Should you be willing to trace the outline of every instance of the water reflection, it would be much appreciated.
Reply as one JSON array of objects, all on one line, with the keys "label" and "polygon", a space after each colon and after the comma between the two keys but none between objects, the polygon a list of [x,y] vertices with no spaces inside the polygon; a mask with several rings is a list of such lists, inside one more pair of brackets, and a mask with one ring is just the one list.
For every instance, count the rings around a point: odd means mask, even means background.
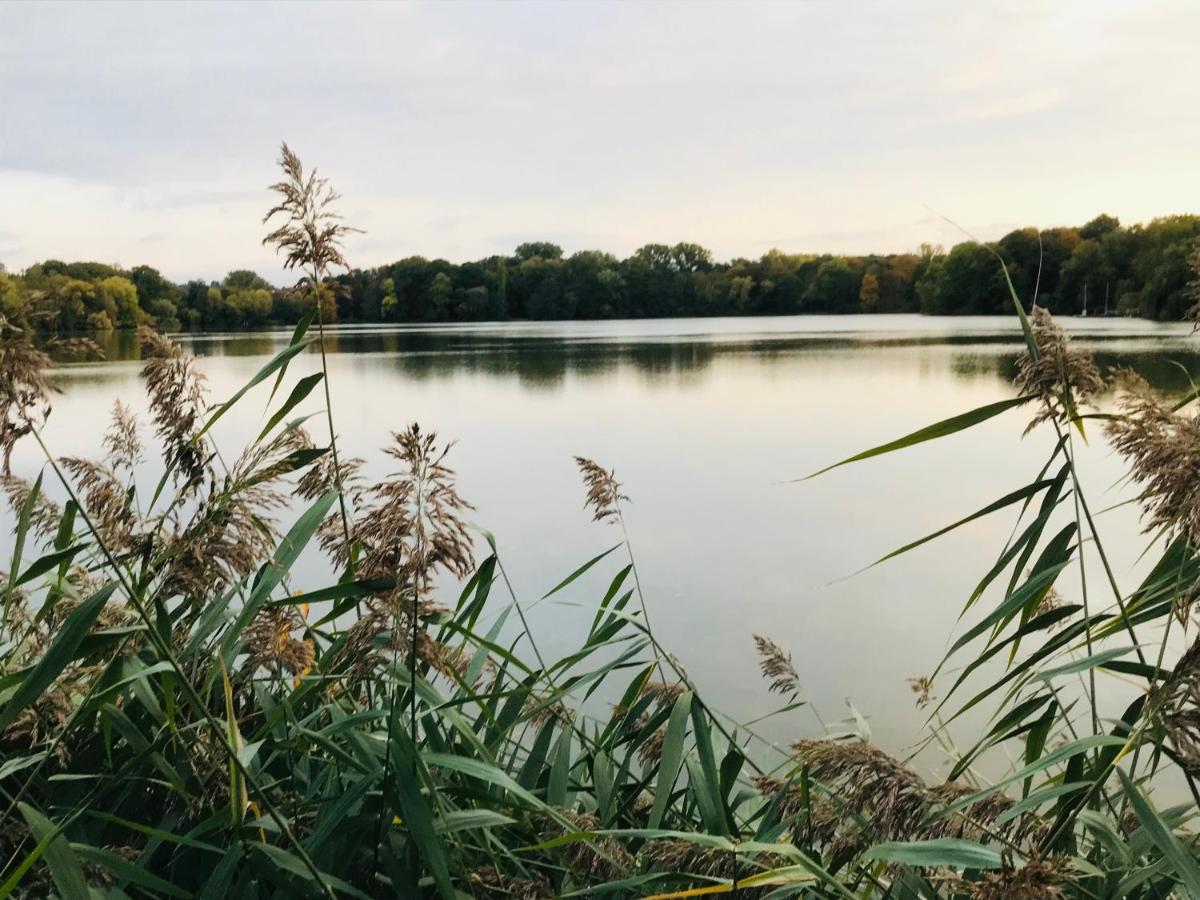
[{"label": "water reflection", "polygon": [[[354,327],[328,329],[326,337],[327,354],[384,358],[391,373],[415,381],[446,379],[464,374],[516,378],[521,386],[532,390],[561,390],[569,379],[606,377],[627,369],[649,383],[691,381],[702,376],[719,360],[749,360],[762,367],[796,362],[805,356],[855,355],[878,350],[889,356],[936,351],[936,363],[963,379],[990,378],[1011,381],[1023,347],[1013,322],[1005,319],[964,319],[959,329],[947,328],[941,320],[891,317],[816,317],[770,320],[770,330],[761,329],[762,320],[730,319],[707,320],[713,330],[693,334],[685,321],[677,332],[665,331],[660,323],[553,323],[416,328]],[[1093,350],[1103,371],[1130,367],[1163,393],[1177,394],[1190,390],[1189,373],[1200,371],[1200,350],[1185,326],[1154,326],[1139,321],[1105,320],[1099,326],[1081,327],[1087,320],[1075,320],[1076,340]],[[278,330],[267,332],[180,336],[189,352],[201,358],[269,357],[287,344],[291,332]],[[79,365],[72,376],[106,379],[117,373],[111,363],[137,361],[140,355],[134,334],[116,331],[99,341],[109,365]],[[847,320],[857,320],[859,328],[846,327]],[[939,327],[930,332],[928,323],[936,321]],[[897,327],[896,320],[907,320],[905,328]]]}]

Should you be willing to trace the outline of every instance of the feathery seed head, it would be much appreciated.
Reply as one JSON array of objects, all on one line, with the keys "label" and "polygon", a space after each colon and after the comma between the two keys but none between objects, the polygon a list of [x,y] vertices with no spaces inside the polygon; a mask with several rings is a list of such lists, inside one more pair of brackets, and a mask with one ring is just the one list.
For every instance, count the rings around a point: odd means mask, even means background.
[{"label": "feathery seed head", "polygon": [[1052,420],[1064,424],[1076,416],[1079,405],[1089,401],[1105,387],[1091,353],[1072,347],[1070,339],[1045,308],[1036,305],[1031,316],[1031,326],[1038,355],[1036,359],[1027,354],[1021,357],[1015,382],[1021,395],[1038,398],[1042,408],[1025,429],[1027,434],[1040,423]]},{"label": "feathery seed head", "polygon": [[593,511],[593,521],[611,520],[618,517],[620,501],[630,499],[621,492],[621,483],[615,479],[615,471],[606,470],[597,463],[584,457],[576,456],[575,461],[581,472],[587,492],[584,507]]},{"label": "feathery seed head", "polygon": [[760,659],[760,669],[764,678],[772,680],[768,690],[786,695],[796,694],[799,690],[799,676],[792,664],[791,656],[777,644],[768,638],[755,634],[754,640]]},{"label": "feathery seed head", "polygon": [[262,219],[264,224],[278,216],[283,222],[263,239],[263,244],[271,246],[284,255],[284,268],[310,268],[319,281],[332,267],[349,268],[343,253],[344,237],[361,230],[342,224],[340,216],[332,207],[341,196],[330,187],[327,179],[319,177],[315,169],[306,173],[299,157],[283,142],[278,163],[284,178],[269,188],[278,195],[277,202]]}]

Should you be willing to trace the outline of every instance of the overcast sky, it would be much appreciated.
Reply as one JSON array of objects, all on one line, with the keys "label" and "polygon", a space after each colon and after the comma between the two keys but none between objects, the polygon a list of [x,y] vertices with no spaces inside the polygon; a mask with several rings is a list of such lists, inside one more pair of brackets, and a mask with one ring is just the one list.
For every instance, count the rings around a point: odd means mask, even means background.
[{"label": "overcast sky", "polygon": [[218,277],[231,268],[250,267],[281,281],[279,265],[259,241],[278,144],[284,138],[343,192],[346,219],[367,230],[348,244],[351,262],[365,267],[416,254],[459,261],[505,251],[531,238],[627,254],[645,242],[697,241],[723,259],[779,247],[788,251],[887,252],[960,239],[931,209],[990,239],[1020,224],[1079,224],[1103,210],[1130,221],[1200,209],[1200,2],[893,2],[755,4],[615,3],[363,4],[0,4],[0,260],[15,270],[46,257],[154,265],[175,279]]}]

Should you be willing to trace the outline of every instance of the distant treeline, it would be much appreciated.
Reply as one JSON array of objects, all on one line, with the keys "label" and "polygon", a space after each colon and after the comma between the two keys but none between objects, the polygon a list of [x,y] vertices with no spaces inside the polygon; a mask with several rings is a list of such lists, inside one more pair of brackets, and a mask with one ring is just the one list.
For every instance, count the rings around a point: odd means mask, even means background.
[{"label": "distant treeline", "polygon": [[[854,256],[768,252],[760,258],[715,262],[710,251],[696,244],[646,245],[624,260],[602,251],[584,250],[565,257],[559,246],[544,241],[521,244],[513,254],[460,263],[411,257],[381,267],[354,270],[336,278],[325,301],[326,319],[347,322],[448,322],[517,319],[583,319],[843,313],[1008,314],[1013,306],[994,252],[1004,260],[1015,288],[1027,305],[1034,296],[1056,314],[1121,314],[1164,320],[1181,319],[1195,303],[1200,259],[1200,215],[1169,216],[1126,227],[1114,217],[1101,215],[1079,228],[1019,229],[988,245],[964,241],[946,252],[939,246],[923,245],[918,253]],[[239,329],[297,322],[310,300],[295,291],[277,288],[252,271],[232,271],[220,282],[172,283],[148,265],[127,269],[98,263],[46,260],[17,275],[0,272],[0,303],[8,318],[27,317],[45,331],[64,332],[125,328],[152,321],[164,330]]]}]

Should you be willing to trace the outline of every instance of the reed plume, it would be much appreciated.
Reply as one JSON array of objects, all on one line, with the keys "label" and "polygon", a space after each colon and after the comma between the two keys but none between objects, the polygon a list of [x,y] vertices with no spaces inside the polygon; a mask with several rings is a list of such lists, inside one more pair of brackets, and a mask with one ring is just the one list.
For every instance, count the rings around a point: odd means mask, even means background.
[{"label": "reed plume", "polygon": [[343,224],[340,216],[332,207],[341,197],[315,169],[306,174],[301,159],[283,142],[278,163],[285,177],[268,188],[279,196],[277,202],[263,218],[264,225],[278,216],[283,222],[263,239],[263,245],[273,247],[284,256],[284,267],[288,269],[307,268],[311,270],[314,284],[334,267],[349,268],[343,252],[344,237],[361,230]]},{"label": "reed plume", "polygon": [[97,530],[102,541],[112,550],[126,550],[130,545],[137,522],[129,506],[129,495],[123,483],[108,465],[79,457],[63,457],[60,461],[62,468],[73,477],[83,507]]},{"label": "reed plume", "polygon": [[1168,677],[1151,691],[1148,714],[1156,732],[1174,745],[1176,763],[1193,778],[1200,778],[1200,638],[1197,638],[1176,663]]},{"label": "reed plume", "polygon": [[142,374],[150,401],[150,410],[156,433],[164,446],[164,461],[177,481],[183,483],[185,492],[198,488],[207,473],[210,450],[206,440],[198,436],[205,412],[204,376],[196,370],[193,359],[183,353],[176,342],[143,325],[137,332],[144,362]]},{"label": "reed plume", "polygon": [[915,702],[916,709],[924,709],[936,698],[932,695],[933,683],[932,678],[928,676],[921,676],[907,679],[910,688],[916,697]]},{"label": "reed plume", "polygon": [[486,900],[553,900],[557,895],[549,880],[540,874],[531,878],[516,876],[503,872],[497,867],[491,866],[474,870],[467,875],[467,881],[471,889],[471,896]]},{"label": "reed plume", "polygon": [[[307,468],[295,487],[294,493],[301,498],[313,501],[331,491],[339,491],[348,521],[352,521],[365,493],[365,481],[360,472],[366,461],[358,457],[339,459],[332,452],[321,457]],[[352,530],[343,523],[341,511],[329,515],[321,524],[318,530],[318,540],[323,550],[339,569],[345,569],[349,564],[354,543]]]},{"label": "reed plume", "polygon": [[1152,391],[1144,379],[1129,371],[1122,371],[1117,377],[1119,414],[1107,422],[1106,431],[1115,449],[1129,461],[1133,479],[1143,487],[1141,497],[1147,530],[1163,528],[1187,535],[1193,544],[1200,540],[1200,415],[1176,410],[1163,403]]},{"label": "reed plume", "polygon": [[124,470],[131,474],[142,459],[142,446],[136,417],[128,407],[118,399],[114,403],[110,425],[103,438],[103,446],[106,452],[106,461],[113,470]]},{"label": "reed plume", "polygon": [[[993,793],[974,803],[960,814],[926,821],[932,813],[972,792],[969,787],[949,782],[932,788],[916,773],[874,746],[862,742],[821,739],[795,741],[792,745],[795,763],[809,768],[813,776],[833,788],[844,813],[867,817],[870,835],[856,835],[855,839],[911,840],[917,838],[958,837],[979,838],[980,828],[989,824],[1012,805],[1003,794]],[[814,838],[832,843],[837,836],[836,829],[847,820],[844,816],[826,821],[824,831],[815,831]],[[1006,831],[1021,834],[1028,824],[1019,818],[1005,824]]]},{"label": "reed plume", "polygon": [[[61,510],[58,504],[46,496],[40,489],[31,506],[29,519],[31,532],[43,541],[50,540],[55,536],[61,516]],[[28,502],[34,486],[25,479],[9,474],[0,475],[0,486],[3,490],[8,504],[15,516],[19,516],[21,511]]]},{"label": "reed plume", "polygon": [[51,412],[50,395],[54,390],[46,374],[51,365],[50,356],[34,346],[27,333],[0,315],[0,453],[3,457],[3,476],[11,476],[11,454],[18,440],[31,432],[37,423],[44,422]]},{"label": "reed plume", "polygon": [[1015,382],[1020,394],[1039,399],[1041,408],[1026,428],[1026,435],[1042,422],[1055,421],[1061,425],[1077,417],[1078,406],[1089,401],[1105,387],[1091,353],[1073,347],[1068,336],[1044,307],[1035,306],[1030,317],[1034,341],[1037,348],[1037,357],[1026,354],[1021,357]]},{"label": "reed plume", "polygon": [[306,630],[307,624],[302,611],[295,606],[277,605],[261,609],[245,632],[245,646],[248,652],[245,669],[251,673],[260,668],[265,668],[274,675],[281,676],[286,673],[295,676],[302,676],[310,670],[314,660],[314,643],[310,638],[297,638],[294,633]]},{"label": "reed plume", "polygon": [[575,460],[582,474],[587,492],[584,508],[593,510],[593,521],[606,521],[619,517],[619,502],[630,499],[621,492],[621,484],[615,477],[615,471],[607,470],[592,460],[576,455]]},{"label": "reed plume", "polygon": [[639,866],[647,871],[664,873],[669,872],[711,878],[731,878],[735,871],[735,855],[727,850],[680,839],[659,839],[650,841],[638,853]]},{"label": "reed plume", "polygon": [[[474,567],[474,550],[467,526],[461,516],[471,506],[458,494],[454,471],[444,462],[452,444],[439,445],[436,433],[423,433],[416,423],[404,431],[393,434],[393,443],[384,453],[402,463],[402,469],[363,492],[361,513],[355,522],[351,538],[364,548],[358,571],[361,578],[386,580],[394,586],[371,597],[361,618],[350,628],[347,643],[339,658],[350,664],[355,677],[363,677],[382,661],[381,651],[387,648],[409,654],[442,671],[458,665],[454,654],[420,629],[420,622],[442,609],[430,600],[434,576],[441,571],[462,579]],[[377,639],[387,636],[384,645]]]},{"label": "reed plume", "polygon": [[441,570],[460,578],[468,575],[474,564],[473,547],[467,527],[460,515],[471,506],[457,492],[454,472],[444,462],[452,444],[439,445],[436,433],[423,433],[417,423],[404,430],[393,434],[393,444],[383,452],[402,464],[402,469],[369,489],[364,499],[364,508],[357,524],[357,536],[367,549],[361,570],[364,577],[392,577],[400,585],[409,585],[424,595],[430,590],[432,576]]},{"label": "reed plume", "polygon": [[1071,875],[1067,861],[1058,858],[1030,860],[1020,867],[1015,867],[1009,859],[1005,858],[1005,864],[998,870],[981,873],[976,881],[959,878],[946,879],[946,883],[956,895],[964,895],[971,900],[1061,900],[1065,896],[1062,888]]},{"label": "reed plume", "polygon": [[[589,880],[606,881],[629,874],[635,864],[635,859],[620,842],[610,836],[595,836],[586,841],[573,842],[564,847],[566,865]],[[571,823],[576,831],[595,831],[601,828],[598,818],[592,814],[559,808],[557,812]],[[562,826],[556,824],[556,828],[561,832]]]},{"label": "reed plume", "polygon": [[181,596],[198,603],[206,596],[218,595],[249,575],[271,557],[280,537],[273,518],[287,506],[288,496],[283,483],[288,467],[282,460],[306,445],[306,436],[299,430],[285,430],[267,442],[252,445],[235,461],[228,474],[214,484],[213,488],[201,498],[187,526],[167,536],[162,554],[166,561],[166,574],[162,586],[168,596]]},{"label": "reed plume", "polygon": [[754,640],[760,659],[760,669],[764,678],[771,680],[768,691],[787,695],[795,695],[799,690],[799,676],[793,666],[790,655],[771,639],[755,634]]}]

